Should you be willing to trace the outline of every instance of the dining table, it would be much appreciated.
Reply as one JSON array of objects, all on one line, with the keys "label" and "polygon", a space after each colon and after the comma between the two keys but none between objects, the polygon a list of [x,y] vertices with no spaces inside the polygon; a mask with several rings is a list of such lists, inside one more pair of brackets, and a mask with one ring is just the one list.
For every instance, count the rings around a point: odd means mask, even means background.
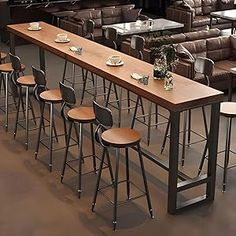
[{"label": "dining table", "polygon": [[[45,50],[53,53],[60,57],[84,68],[140,96],[167,109],[170,113],[170,142],[168,156],[168,164],[162,163],[156,155],[149,152],[143,147],[142,152],[145,157],[166,170],[168,174],[168,193],[167,210],[170,214],[174,214],[185,209],[197,206],[206,203],[213,202],[215,195],[216,165],[219,127],[220,103],[223,99],[223,93],[215,89],[206,86],[177,74],[171,72],[174,83],[173,90],[167,91],[164,88],[163,80],[157,80],[153,78],[153,65],[130,56],[79,36],[66,31],[44,22],[39,22],[41,29],[33,31],[28,29],[29,23],[13,24],[6,26],[10,34],[10,49],[11,53],[15,54],[15,37],[20,37],[37,46],[39,50],[39,54],[40,68],[45,71]],[[208,165],[205,173],[199,176],[192,178],[181,172],[179,168],[179,155],[180,117],[181,112],[187,110],[205,106],[209,106],[209,132],[207,136],[208,140]],[[112,55],[119,55],[124,63],[120,66],[111,66],[107,65],[107,58]],[[205,186],[198,196],[191,197],[192,195],[183,198],[179,197],[186,191],[190,191],[201,186]],[[149,76],[148,84],[140,83],[130,76],[134,73],[141,75]],[[58,33],[66,33],[69,40],[65,43],[54,42]],[[82,47],[82,53],[80,54],[74,52],[69,48],[74,47]]]}]

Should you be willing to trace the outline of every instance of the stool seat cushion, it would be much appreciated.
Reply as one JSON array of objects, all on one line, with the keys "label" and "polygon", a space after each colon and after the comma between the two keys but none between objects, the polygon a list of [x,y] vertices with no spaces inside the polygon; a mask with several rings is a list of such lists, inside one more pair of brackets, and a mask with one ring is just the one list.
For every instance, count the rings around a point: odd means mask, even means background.
[{"label": "stool seat cushion", "polygon": [[36,82],[35,84],[34,76],[32,75],[25,75],[27,76],[22,76],[17,79],[17,83],[23,86],[26,86],[31,87],[35,86]]},{"label": "stool seat cushion", "polygon": [[101,136],[103,142],[107,145],[117,147],[127,147],[135,145],[139,143],[141,139],[141,136],[139,132],[133,129],[127,128],[112,128],[103,132]]},{"label": "stool seat cushion", "polygon": [[[13,63],[3,63],[5,64],[0,64],[0,72],[4,72],[9,73],[13,71],[12,64]],[[25,69],[25,65],[21,64],[21,71],[24,71]]]},{"label": "stool seat cushion", "polygon": [[223,115],[227,117],[236,117],[236,102],[222,102],[221,104],[220,111],[221,115]]},{"label": "stool seat cushion", "polygon": [[7,55],[7,54],[0,52],[0,59],[1,61],[5,59],[6,59]]},{"label": "stool seat cushion", "polygon": [[61,93],[59,89],[50,89],[52,90],[47,90],[42,92],[41,94],[40,92],[40,98],[45,101],[47,102],[51,102],[55,103],[63,101],[62,100]]},{"label": "stool seat cushion", "polygon": [[69,119],[72,121],[76,121],[82,123],[87,123],[95,121],[95,115],[93,109],[93,107],[75,107],[77,108],[70,109],[67,114]]}]

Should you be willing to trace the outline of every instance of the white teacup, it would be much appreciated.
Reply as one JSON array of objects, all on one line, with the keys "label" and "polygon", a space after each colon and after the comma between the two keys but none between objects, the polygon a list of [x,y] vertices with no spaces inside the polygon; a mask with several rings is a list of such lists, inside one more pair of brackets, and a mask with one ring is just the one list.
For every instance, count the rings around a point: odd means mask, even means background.
[{"label": "white teacup", "polygon": [[116,64],[120,62],[121,61],[121,57],[118,55],[112,55],[108,57],[108,59],[112,64]]},{"label": "white teacup", "polygon": [[57,40],[62,41],[66,41],[67,39],[67,34],[63,33],[59,33],[61,34],[57,34]]},{"label": "white teacup", "polygon": [[32,22],[29,24],[31,29],[36,30],[40,29],[39,28],[39,22]]}]

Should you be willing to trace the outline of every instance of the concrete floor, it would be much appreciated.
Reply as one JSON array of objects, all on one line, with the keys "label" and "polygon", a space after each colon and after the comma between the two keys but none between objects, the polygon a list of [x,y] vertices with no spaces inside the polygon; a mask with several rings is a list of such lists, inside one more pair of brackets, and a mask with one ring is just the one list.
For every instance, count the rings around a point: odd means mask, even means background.
[{"label": "concrete floor", "polygon": [[[149,161],[145,160],[146,169],[155,218],[151,220],[148,214],[145,199],[138,200],[118,208],[118,223],[116,232],[112,232],[112,208],[101,195],[99,195],[95,214],[91,212],[91,204],[97,175],[93,174],[83,176],[83,191],[81,199],[77,199],[76,189],[76,175],[67,169],[64,184],[60,184],[60,174],[63,157],[63,150],[56,152],[53,157],[54,161],[53,173],[49,173],[47,166],[47,151],[41,146],[38,161],[34,160],[34,155],[37,131],[31,131],[30,136],[30,144],[28,152],[24,147],[24,132],[19,129],[16,140],[13,139],[14,113],[10,117],[10,126],[7,134],[1,125],[0,132],[0,144],[1,150],[0,161],[1,165],[0,178],[0,187],[1,191],[0,198],[1,205],[0,218],[0,236],[37,236],[94,235],[98,236],[111,235],[134,236],[141,235],[159,235],[174,236],[189,234],[193,236],[203,235],[236,235],[235,219],[236,215],[236,176],[235,169],[229,170],[228,181],[228,188],[226,193],[221,193],[222,175],[222,169],[217,166],[217,179],[215,200],[213,204],[206,205],[189,210],[177,215],[168,215],[167,210],[167,173]],[[60,80],[63,68],[63,61],[55,56],[48,53],[46,59],[48,84],[49,88],[57,87]],[[197,144],[187,149],[186,165],[182,169],[191,176],[195,176],[204,144]],[[30,65],[38,66],[37,48],[31,45],[17,46],[16,54],[21,57],[23,62],[28,68],[25,74],[30,73]],[[149,149],[159,154],[163,137],[165,125],[152,132],[152,140]],[[133,151],[131,157],[131,178],[142,187],[136,156]],[[195,110],[193,117],[193,129],[203,131],[200,110]],[[224,147],[225,133],[225,121],[221,118],[219,148]],[[146,147],[146,129],[141,125],[135,126],[143,135],[143,146]],[[196,189],[181,196],[183,198],[200,194],[203,188]],[[132,115],[125,113],[122,117],[124,125],[128,125]],[[232,133],[232,146],[236,148],[235,126]],[[88,134],[86,132],[86,143],[85,152],[90,150]],[[160,157],[167,160],[168,146]],[[119,187],[121,197],[125,197],[124,186]],[[91,164],[87,159],[85,165],[85,170],[90,168]],[[121,163],[121,176],[124,177],[124,163]],[[0,49],[7,51],[8,47],[0,43]],[[86,103],[91,105],[91,97],[86,97]],[[4,121],[4,115],[0,112],[0,123]],[[60,120],[57,116],[57,124],[60,125]],[[72,149],[71,153],[76,153],[76,149]],[[101,149],[97,147],[99,156]],[[59,130],[63,129],[61,124]],[[222,158],[218,157],[221,162]]]}]

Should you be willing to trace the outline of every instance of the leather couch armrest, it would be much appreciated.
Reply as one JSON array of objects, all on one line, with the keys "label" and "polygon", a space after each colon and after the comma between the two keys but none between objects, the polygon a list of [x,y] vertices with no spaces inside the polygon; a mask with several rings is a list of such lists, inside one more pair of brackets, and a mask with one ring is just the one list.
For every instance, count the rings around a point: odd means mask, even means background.
[{"label": "leather couch armrest", "polygon": [[61,28],[70,32],[78,35],[83,36],[83,21],[79,22],[73,22],[65,19],[61,19],[60,22],[60,28]]},{"label": "leather couch armrest", "polygon": [[194,62],[188,59],[180,59],[173,68],[173,72],[177,74],[181,75],[190,79],[194,79]]},{"label": "leather couch armrest", "polygon": [[176,8],[172,7],[168,7],[166,11],[166,15],[167,19],[172,20],[181,23],[185,24],[184,25],[184,32],[188,32],[191,31],[193,19],[193,12],[188,9],[185,9],[180,7]]}]

